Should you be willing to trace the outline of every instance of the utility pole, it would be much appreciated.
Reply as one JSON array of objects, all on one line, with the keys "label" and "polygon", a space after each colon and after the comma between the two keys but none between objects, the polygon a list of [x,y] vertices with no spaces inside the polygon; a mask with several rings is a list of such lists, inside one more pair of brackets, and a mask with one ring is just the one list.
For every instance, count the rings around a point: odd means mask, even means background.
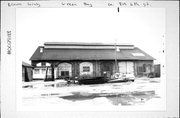
[{"label": "utility pole", "polygon": [[116,48],[117,50],[116,42],[117,40],[115,38],[115,73],[119,72],[117,70],[118,65],[117,67],[117,55]]},{"label": "utility pole", "polygon": [[55,81],[54,74],[54,63],[52,61],[51,65],[51,69],[52,77],[52,81]]},{"label": "utility pole", "polygon": [[[117,46],[116,42],[117,44],[117,39],[115,39],[115,47],[114,45],[115,49],[115,73],[118,73],[119,71],[117,59]],[[120,10],[118,6],[117,9],[118,14]]]}]

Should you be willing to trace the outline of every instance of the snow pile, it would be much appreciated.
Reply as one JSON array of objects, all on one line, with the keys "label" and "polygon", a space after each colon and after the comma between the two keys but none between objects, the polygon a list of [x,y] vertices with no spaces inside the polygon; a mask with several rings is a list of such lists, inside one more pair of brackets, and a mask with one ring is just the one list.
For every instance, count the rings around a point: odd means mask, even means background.
[{"label": "snow pile", "polygon": [[[139,106],[143,109],[148,108],[153,108],[158,107],[158,108],[162,107],[163,101],[161,98],[162,89],[160,89],[161,85],[161,84],[156,82],[151,83],[146,79],[141,79],[139,80],[135,80],[135,82],[113,83],[102,84],[88,85],[77,85],[75,84],[67,85],[65,81],[45,82],[34,82],[26,84],[27,83],[23,83],[23,86],[33,86],[33,87],[22,88],[23,94],[22,98],[23,105],[24,107],[33,108],[44,110],[51,108],[51,110],[60,110],[66,111],[75,110],[93,110],[97,111],[106,109],[110,110],[113,109],[122,109],[121,107],[129,109],[129,105],[131,109],[136,107],[134,106]],[[153,98],[152,99],[150,94],[157,96],[159,96],[155,98]],[[141,95],[145,97],[145,98],[141,99]],[[122,104],[126,104],[128,105],[127,107]],[[139,94],[135,92],[139,92],[141,94]],[[146,95],[150,97],[146,98]],[[137,96],[140,95],[139,97]],[[136,96],[138,97],[133,97]]]}]

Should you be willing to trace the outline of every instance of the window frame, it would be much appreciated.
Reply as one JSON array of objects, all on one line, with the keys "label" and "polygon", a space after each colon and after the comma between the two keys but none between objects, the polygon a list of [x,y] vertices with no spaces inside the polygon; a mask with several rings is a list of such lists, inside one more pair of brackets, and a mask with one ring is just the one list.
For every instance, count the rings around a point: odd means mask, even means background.
[{"label": "window frame", "polygon": [[[40,69],[34,69],[34,74],[40,74]],[[38,72],[37,73],[37,71],[38,71]]]},{"label": "window frame", "polygon": [[61,71],[61,76],[69,76],[70,72],[69,74],[69,71]]},{"label": "window frame", "polygon": [[90,66],[83,66],[82,70],[83,68],[83,72],[90,72]]},{"label": "window frame", "polygon": [[46,74],[46,69],[41,69],[41,73],[44,74]]}]

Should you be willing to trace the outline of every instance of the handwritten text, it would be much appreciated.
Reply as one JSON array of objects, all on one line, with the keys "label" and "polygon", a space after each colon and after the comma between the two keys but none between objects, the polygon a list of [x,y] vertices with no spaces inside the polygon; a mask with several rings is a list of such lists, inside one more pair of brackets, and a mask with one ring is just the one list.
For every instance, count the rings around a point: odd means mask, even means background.
[{"label": "handwritten text", "polygon": [[40,7],[40,4],[35,2],[28,2],[27,5],[33,7]]},{"label": "handwritten text", "polygon": [[11,31],[7,31],[7,54],[11,55],[9,54],[13,53],[10,51],[12,50],[11,45]]}]

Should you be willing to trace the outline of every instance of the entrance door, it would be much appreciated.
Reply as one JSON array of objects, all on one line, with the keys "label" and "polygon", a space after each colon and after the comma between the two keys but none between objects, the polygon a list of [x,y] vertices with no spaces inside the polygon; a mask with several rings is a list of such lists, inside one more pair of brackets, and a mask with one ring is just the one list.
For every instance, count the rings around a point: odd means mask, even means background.
[{"label": "entrance door", "polygon": [[110,77],[112,75],[113,65],[111,62],[105,62],[101,63],[101,75],[103,76],[104,75],[108,77]]},{"label": "entrance door", "polygon": [[127,74],[134,74],[134,63],[132,62],[127,62]]},{"label": "entrance door", "polygon": [[125,61],[127,62],[120,62],[118,63],[119,67],[119,72],[122,74],[134,74],[134,63],[130,61]]},{"label": "entrance door", "polygon": [[72,76],[72,65],[68,63],[61,63],[60,65],[59,63],[58,70],[58,76],[61,77],[67,77]]},{"label": "entrance door", "polygon": [[119,71],[121,74],[125,74],[127,69],[126,68],[126,62],[120,62],[118,63],[119,67]]}]

